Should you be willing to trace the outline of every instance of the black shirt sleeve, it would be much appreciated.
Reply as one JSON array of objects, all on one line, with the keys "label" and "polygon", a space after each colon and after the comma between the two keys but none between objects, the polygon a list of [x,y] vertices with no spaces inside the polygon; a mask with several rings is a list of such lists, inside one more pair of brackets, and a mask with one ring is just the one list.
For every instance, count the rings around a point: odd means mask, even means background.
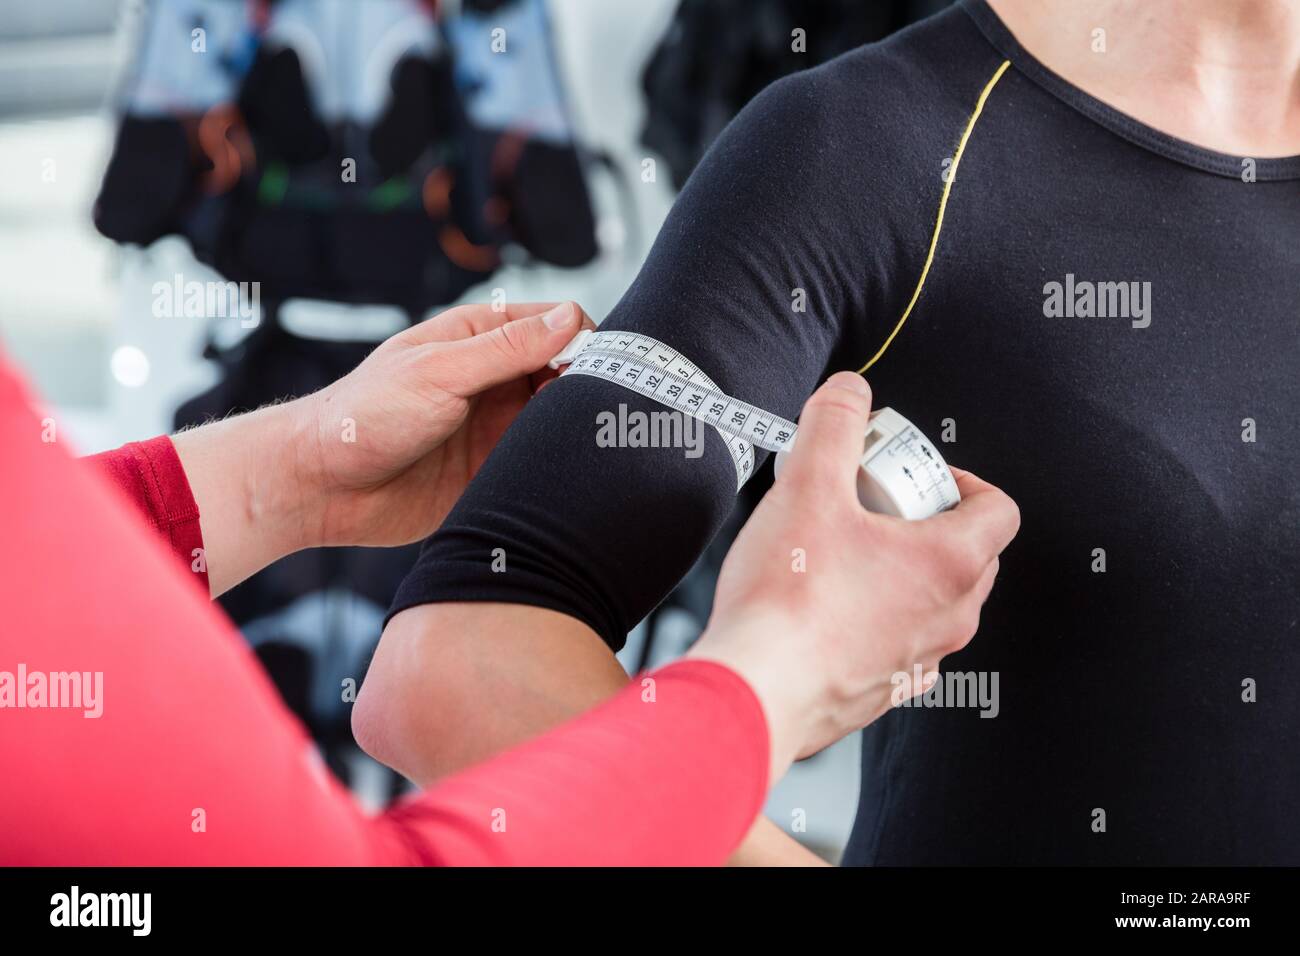
[{"label": "black shirt sleeve", "polygon": [[[793,420],[862,310],[861,281],[842,251],[858,244],[861,216],[844,215],[844,177],[849,166],[836,141],[844,117],[837,118],[822,70],[813,70],[776,83],[747,107],[720,138],[678,198],[642,270],[601,329],[639,332],[661,340],[692,360],[725,392]],[[596,416],[625,404],[629,411],[664,411],[662,406],[609,382],[571,374],[550,385],[528,405],[493,452],[399,589],[391,614],[418,604],[449,601],[485,601],[527,604],[562,611],[586,623],[616,650],[623,645],[627,632],[675,586],[718,530],[736,501],[736,469],[717,432],[707,428],[703,456],[690,459],[682,448],[598,448]]]}]

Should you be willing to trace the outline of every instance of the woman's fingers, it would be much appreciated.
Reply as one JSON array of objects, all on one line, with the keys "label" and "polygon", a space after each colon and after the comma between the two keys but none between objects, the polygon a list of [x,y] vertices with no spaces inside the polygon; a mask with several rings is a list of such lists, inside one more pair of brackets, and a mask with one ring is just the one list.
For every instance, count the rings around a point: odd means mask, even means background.
[{"label": "woman's fingers", "polygon": [[865,380],[854,372],[840,372],[830,377],[808,400],[799,419],[797,438],[782,471],[781,480],[793,483],[809,495],[820,491],[856,496],[857,471],[863,450],[863,443],[871,410],[871,391]]},{"label": "woman's fingers", "polygon": [[970,548],[981,561],[982,566],[1002,552],[1019,531],[1020,513],[1017,505],[1006,493],[971,473],[957,469],[951,469],[961,494],[961,501],[956,507],[927,520],[926,524],[930,530],[950,537],[951,542]]},{"label": "woman's fingers", "polygon": [[1000,558],[994,558],[990,564],[986,567],[975,587],[973,593],[980,606],[984,604],[990,594],[1000,567]]},{"label": "woman's fingers", "polygon": [[448,380],[442,383],[448,390],[467,398],[493,386],[528,376],[545,366],[581,328],[585,315],[574,304],[566,302],[538,315],[515,319],[469,338],[440,345],[433,354],[434,360],[445,364]]},{"label": "woman's fingers", "polygon": [[500,307],[480,303],[455,306],[414,326],[402,334],[409,337],[410,344],[423,344],[433,342],[453,342],[485,333],[509,323],[546,313],[560,305],[570,305],[581,317],[581,327],[595,329],[595,324],[576,303],[545,302],[541,303],[507,303]]}]

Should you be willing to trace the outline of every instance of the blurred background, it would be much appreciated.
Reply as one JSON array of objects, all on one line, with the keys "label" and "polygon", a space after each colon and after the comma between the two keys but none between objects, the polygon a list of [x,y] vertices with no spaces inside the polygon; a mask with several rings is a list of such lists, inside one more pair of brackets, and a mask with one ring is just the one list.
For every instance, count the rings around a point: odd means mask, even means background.
[{"label": "blurred background", "polygon": [[[631,282],[680,186],[717,133],[767,82],[888,34],[946,5],[945,0],[43,0],[0,7],[0,345],[28,373],[73,447],[86,454],[319,388],[352,368],[376,343],[413,321],[460,301],[575,299],[599,322]],[[372,808],[394,798],[407,784],[360,753],[351,739],[346,684],[361,681],[391,594],[415,555],[413,549],[341,549],[295,554],[221,599],[335,769]],[[769,800],[768,816],[825,857],[836,858],[852,823],[858,790],[857,740],[853,738],[795,767]],[[673,596],[632,634],[620,659],[630,671],[668,661],[690,646],[707,616],[714,574],[729,541],[725,534]],[[737,522],[765,486],[760,474],[738,510]]]}]

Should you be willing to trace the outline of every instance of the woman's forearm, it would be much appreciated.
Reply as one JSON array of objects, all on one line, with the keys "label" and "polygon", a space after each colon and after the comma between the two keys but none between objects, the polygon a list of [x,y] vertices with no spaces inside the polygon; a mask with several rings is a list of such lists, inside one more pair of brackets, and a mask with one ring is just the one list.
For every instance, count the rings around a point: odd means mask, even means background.
[{"label": "woman's forearm", "polygon": [[177,434],[172,439],[198,507],[211,594],[214,598],[278,559],[299,550],[319,544],[321,505],[317,483],[310,478],[308,425],[296,401],[217,421]]}]

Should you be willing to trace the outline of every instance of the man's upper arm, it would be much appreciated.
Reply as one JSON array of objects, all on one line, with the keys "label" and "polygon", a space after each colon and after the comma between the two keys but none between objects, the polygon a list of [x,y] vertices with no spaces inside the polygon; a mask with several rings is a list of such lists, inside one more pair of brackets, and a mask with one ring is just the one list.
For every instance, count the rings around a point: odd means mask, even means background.
[{"label": "man's upper arm", "polygon": [[[586,624],[616,650],[630,629],[675,587],[720,528],[735,503],[736,474],[719,433],[704,427],[704,453],[684,447],[637,447],[631,430],[613,447],[599,439],[602,419],[633,422],[639,415],[664,414],[665,407],[610,382],[583,376],[566,376],[548,386],[521,412],[424,551],[394,600],[394,612],[422,604],[455,601],[521,603],[565,613]],[[859,217],[836,204],[856,161],[827,146],[842,119],[824,99],[824,82],[810,72],[769,87],[722,136],[680,195],[638,277],[601,328],[651,335],[693,361],[727,393],[791,419],[822,377],[843,332],[860,315],[863,277],[846,278]]]},{"label": "man's upper arm", "polygon": [[[440,717],[439,734],[492,737],[516,719],[497,710],[518,709],[524,723],[548,712],[551,691],[572,675],[590,672],[601,696],[610,691],[616,663],[607,648],[621,648],[628,631],[669,593],[720,529],[735,503],[735,468],[718,432],[705,427],[703,455],[684,447],[631,447],[634,442],[598,443],[599,420],[664,412],[663,406],[612,383],[583,376],[564,376],[535,396],[501,440],[437,533],[430,538],[393,602],[394,616],[366,681],[419,683],[419,706]],[[859,158],[833,149],[834,132],[844,121],[818,69],[769,87],[723,134],[679,197],[640,274],[601,328],[644,333],[689,357],[727,393],[792,419],[824,373],[847,325],[856,325],[862,311],[862,275],[849,280],[861,217],[840,201]],[[394,669],[398,643],[421,644],[426,661]],[[428,748],[447,754],[464,743],[428,739],[432,725],[416,729]],[[450,675],[469,680],[478,694],[452,689]],[[568,671],[539,677],[533,665]]]}]

